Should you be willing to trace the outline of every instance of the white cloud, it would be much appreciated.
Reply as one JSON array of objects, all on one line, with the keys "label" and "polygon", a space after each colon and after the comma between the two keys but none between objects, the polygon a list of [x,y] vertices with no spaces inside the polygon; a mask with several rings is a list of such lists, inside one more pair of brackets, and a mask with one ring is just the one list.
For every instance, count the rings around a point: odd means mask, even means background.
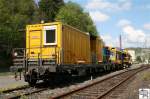
[{"label": "white cloud", "polygon": [[[136,28],[133,26],[132,25],[131,21],[126,19],[123,19],[119,21],[117,25],[120,27],[121,27],[122,31],[122,40],[123,46],[124,48],[129,47],[143,47],[145,46],[150,47],[150,43],[145,44],[145,42],[146,42],[150,41],[150,34],[145,32],[144,30]],[[148,29],[148,26],[147,27]]]},{"label": "white cloud", "polygon": [[108,2],[105,2],[101,0],[90,0],[90,3],[89,1],[86,7],[86,8],[91,9],[104,9],[112,6],[112,4]]},{"label": "white cloud", "polygon": [[117,26],[122,27],[126,26],[131,24],[132,23],[128,20],[126,19],[122,19],[118,22]]},{"label": "white cloud", "polygon": [[135,43],[140,42],[138,43],[143,43],[144,42],[146,38],[146,34],[141,30],[140,29],[136,29],[130,25],[123,27],[123,30],[124,34],[126,37],[128,41],[128,42]]},{"label": "white cloud", "polygon": [[118,46],[117,43],[118,45],[118,40],[112,37],[111,35],[107,34],[105,35],[101,35],[102,38],[106,45],[107,46],[118,47]]},{"label": "white cloud", "polygon": [[124,47],[143,47],[146,39],[147,39],[148,36],[147,35],[142,29],[138,29],[132,26],[132,25],[131,21],[130,21],[126,19],[122,19],[118,22],[117,26],[121,27],[123,33],[122,36],[122,40]]},{"label": "white cloud", "polygon": [[132,4],[130,3],[132,2],[125,2],[118,5],[118,10],[129,10],[130,9]]},{"label": "white cloud", "polygon": [[102,9],[110,11],[116,11],[129,10],[130,9],[132,4],[130,4],[132,3],[128,0],[125,1],[125,0],[113,3],[105,0],[89,0],[89,1],[86,6],[87,9],[94,10],[102,10]]},{"label": "white cloud", "polygon": [[[127,26],[122,27],[123,34],[122,35],[122,48],[135,47],[150,47],[150,42],[149,44],[150,40],[150,34],[146,33],[142,30],[141,29],[137,29],[130,25],[125,25]],[[102,38],[106,45],[106,46],[119,47],[120,43],[119,42],[119,34],[118,37],[115,38],[108,34],[103,35],[105,34],[101,35]]]},{"label": "white cloud", "polygon": [[146,23],[148,24],[144,24],[144,28],[148,30],[150,30],[150,23]]},{"label": "white cloud", "polygon": [[92,11],[91,10],[90,15],[94,21],[95,22],[103,22],[108,20],[109,18],[109,16],[99,11]]}]

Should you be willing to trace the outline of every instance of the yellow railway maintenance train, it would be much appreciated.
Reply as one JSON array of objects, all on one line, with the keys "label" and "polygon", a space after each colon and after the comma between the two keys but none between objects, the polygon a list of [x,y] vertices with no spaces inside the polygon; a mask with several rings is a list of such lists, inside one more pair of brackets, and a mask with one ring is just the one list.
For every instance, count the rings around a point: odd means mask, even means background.
[{"label": "yellow railway maintenance train", "polygon": [[122,69],[124,65],[129,66],[130,64],[130,55],[126,52],[128,51],[119,50],[115,48],[105,47],[103,40],[100,37],[96,36],[91,36],[87,33],[81,31],[71,26],[64,24],[60,22],[53,22],[51,23],[45,23],[41,24],[27,25],[26,30],[26,48],[15,48],[13,51],[13,59],[14,65],[10,67],[12,71],[23,71],[25,80],[27,82],[31,85],[35,85],[38,80],[44,80],[44,81],[48,80],[57,76],[61,76],[65,74],[68,75],[76,75],[80,76],[85,75],[90,75],[103,71]]}]

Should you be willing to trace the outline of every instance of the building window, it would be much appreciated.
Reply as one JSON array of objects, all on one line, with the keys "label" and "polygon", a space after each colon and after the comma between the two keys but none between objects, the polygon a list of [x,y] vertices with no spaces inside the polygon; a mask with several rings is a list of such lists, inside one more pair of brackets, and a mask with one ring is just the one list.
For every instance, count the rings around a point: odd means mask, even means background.
[{"label": "building window", "polygon": [[44,29],[44,45],[56,45],[57,43],[57,37],[56,30],[56,26],[45,26]]}]

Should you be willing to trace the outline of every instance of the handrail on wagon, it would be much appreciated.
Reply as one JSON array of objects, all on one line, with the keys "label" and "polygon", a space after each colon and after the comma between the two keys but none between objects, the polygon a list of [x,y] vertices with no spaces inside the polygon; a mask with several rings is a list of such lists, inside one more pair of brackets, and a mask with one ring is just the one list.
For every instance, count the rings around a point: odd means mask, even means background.
[{"label": "handrail on wagon", "polygon": [[[13,57],[20,59],[18,58],[22,59],[21,58],[25,61],[24,62],[29,60],[33,58],[35,61],[35,59],[39,60],[40,64],[42,64],[42,57],[46,57],[45,56],[49,57],[50,60],[56,59],[55,60],[60,56],[57,57],[57,53],[59,53],[59,51],[56,51],[56,47],[54,47],[55,49],[55,55],[51,54],[53,55],[49,54],[45,54],[43,55],[42,53],[38,53],[31,55],[29,56],[31,57],[28,57],[29,55],[30,54],[25,52],[29,49],[33,49],[42,48],[40,47],[34,47],[32,48],[14,48],[13,50],[13,54],[15,54],[15,53],[16,51],[16,55],[13,55],[15,56]],[[41,47],[44,48],[46,47]]]},{"label": "handrail on wagon", "polygon": [[[18,51],[16,50],[20,51],[20,54],[21,54],[21,50],[22,51],[22,55],[20,55],[17,56],[18,57],[23,57],[23,54],[27,53],[26,52],[26,50],[35,49],[39,49],[37,48],[42,49],[46,47],[33,47],[31,48],[14,48],[12,52],[14,54],[16,52]],[[55,50],[55,53],[57,53],[59,52],[56,52],[56,48],[58,47],[54,46]],[[41,55],[44,56],[49,56],[47,55]],[[38,54],[37,55],[38,57]],[[26,56],[26,55],[25,54],[25,56]]]}]

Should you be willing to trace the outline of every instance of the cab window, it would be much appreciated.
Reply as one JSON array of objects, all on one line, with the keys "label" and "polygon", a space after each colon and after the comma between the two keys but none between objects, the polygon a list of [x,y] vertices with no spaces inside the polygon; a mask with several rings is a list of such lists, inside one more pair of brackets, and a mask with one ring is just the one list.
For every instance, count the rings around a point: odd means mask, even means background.
[{"label": "cab window", "polygon": [[56,36],[57,38],[56,31],[56,26],[45,26],[44,29],[44,45],[56,45],[57,41],[56,43],[57,39]]}]

